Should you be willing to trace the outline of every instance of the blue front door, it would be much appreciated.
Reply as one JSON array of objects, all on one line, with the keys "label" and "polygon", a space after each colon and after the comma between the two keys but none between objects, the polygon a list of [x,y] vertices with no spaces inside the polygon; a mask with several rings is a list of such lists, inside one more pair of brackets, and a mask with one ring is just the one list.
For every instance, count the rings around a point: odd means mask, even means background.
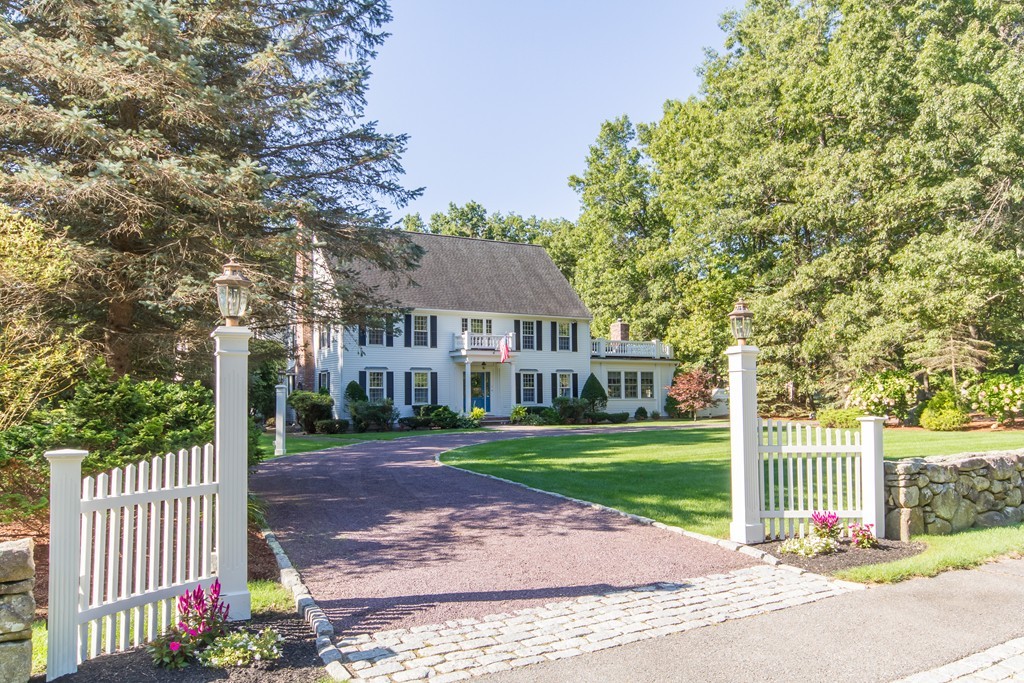
[{"label": "blue front door", "polygon": [[491,382],[490,372],[471,372],[471,408],[482,408],[489,413],[491,409]]}]

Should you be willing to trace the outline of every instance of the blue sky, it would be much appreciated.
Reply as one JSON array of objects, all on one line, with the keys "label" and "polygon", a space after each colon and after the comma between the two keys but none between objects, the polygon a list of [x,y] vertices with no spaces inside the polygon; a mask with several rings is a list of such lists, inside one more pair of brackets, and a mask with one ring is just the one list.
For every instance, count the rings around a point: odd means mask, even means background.
[{"label": "blue sky", "polygon": [[698,92],[699,81],[694,69],[703,62],[705,47],[720,48],[725,37],[717,25],[723,11],[741,6],[739,0],[617,0],[391,0],[394,19],[387,29],[392,34],[380,50],[369,85],[367,116],[379,121],[381,131],[411,135],[404,161],[407,187],[426,187],[423,196],[407,208],[395,211],[395,218],[417,211],[427,220],[430,214],[473,199],[492,211],[575,219],[579,212],[578,196],[567,186],[568,175],[584,171],[586,154],[604,121],[626,113],[635,122],[657,121],[665,99],[683,99]]}]

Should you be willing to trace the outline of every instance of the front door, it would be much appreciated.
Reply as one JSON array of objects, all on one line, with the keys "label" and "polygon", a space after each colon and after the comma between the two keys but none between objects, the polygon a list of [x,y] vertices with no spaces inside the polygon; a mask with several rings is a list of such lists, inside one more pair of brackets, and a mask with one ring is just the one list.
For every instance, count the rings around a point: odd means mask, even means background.
[{"label": "front door", "polygon": [[471,408],[483,408],[488,414],[491,410],[491,372],[471,372]]}]

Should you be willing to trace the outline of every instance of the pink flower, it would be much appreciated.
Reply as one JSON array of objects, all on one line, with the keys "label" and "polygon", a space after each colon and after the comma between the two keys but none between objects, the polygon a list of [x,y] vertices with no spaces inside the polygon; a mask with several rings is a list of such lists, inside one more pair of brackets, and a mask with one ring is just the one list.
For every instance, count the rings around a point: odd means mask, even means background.
[{"label": "pink flower", "polygon": [[181,643],[177,641],[171,641],[169,644],[169,649],[173,652],[178,652],[181,647]]}]

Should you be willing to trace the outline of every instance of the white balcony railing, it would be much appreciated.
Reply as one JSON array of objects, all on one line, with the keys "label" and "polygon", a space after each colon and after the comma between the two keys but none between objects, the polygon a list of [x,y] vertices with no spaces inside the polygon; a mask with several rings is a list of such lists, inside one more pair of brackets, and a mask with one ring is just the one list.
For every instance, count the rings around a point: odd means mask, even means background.
[{"label": "white balcony railing", "polygon": [[673,357],[673,347],[658,340],[648,341],[617,341],[602,339],[594,339],[591,344],[591,352],[593,357],[652,358],[656,359],[661,358],[669,359]]},{"label": "white balcony railing", "polygon": [[496,353],[500,351],[501,340],[506,340],[510,352],[518,351],[515,334],[511,332],[506,334],[482,334],[466,332],[452,334],[452,352],[481,351],[492,351]]}]

